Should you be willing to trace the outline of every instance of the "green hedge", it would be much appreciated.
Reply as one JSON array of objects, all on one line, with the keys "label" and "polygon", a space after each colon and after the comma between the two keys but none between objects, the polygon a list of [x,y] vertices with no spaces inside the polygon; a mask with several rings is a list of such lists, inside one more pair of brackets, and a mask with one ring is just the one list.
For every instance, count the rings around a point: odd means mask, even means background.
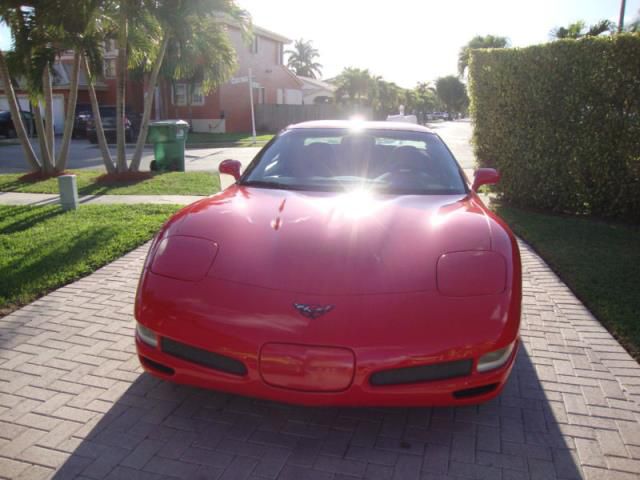
[{"label": "green hedge", "polygon": [[494,166],[501,171],[502,179],[498,187],[505,200],[516,205],[559,212],[614,217],[636,222],[640,221],[640,35],[623,34],[611,37],[556,41],[547,44],[519,49],[473,50],[471,56],[469,82],[476,154],[481,166]]}]

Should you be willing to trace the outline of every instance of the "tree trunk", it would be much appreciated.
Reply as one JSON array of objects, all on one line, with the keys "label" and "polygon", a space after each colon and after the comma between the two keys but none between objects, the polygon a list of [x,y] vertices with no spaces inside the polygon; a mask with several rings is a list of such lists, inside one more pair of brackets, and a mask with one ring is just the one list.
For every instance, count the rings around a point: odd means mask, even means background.
[{"label": "tree trunk", "polygon": [[162,40],[161,46],[152,71],[149,80],[146,94],[144,98],[144,107],[143,116],[141,121],[139,134],[130,167],[130,171],[138,171],[140,167],[141,159],[148,132],[151,109],[153,104],[159,71],[163,61],[169,39],[169,35],[165,33]]},{"label": "tree trunk", "polygon": [[75,118],[75,110],[77,101],[80,66],[80,51],[75,51],[74,55],[70,86],[65,122],[64,131],[62,141],[55,165],[57,171],[65,171],[67,164],[68,151],[73,130]]},{"label": "tree trunk", "polygon": [[24,125],[15,93],[3,52],[0,49],[0,72],[12,117],[15,129],[23,150],[29,168],[33,171],[40,171],[41,167],[25,130]]},{"label": "tree trunk", "polygon": [[45,131],[47,146],[49,153],[49,162],[53,167],[55,152],[55,140],[54,133],[55,135],[53,116],[53,108],[52,83],[50,66],[47,62],[43,74],[43,88],[45,104]]},{"label": "tree trunk", "polygon": [[51,154],[47,139],[46,128],[44,126],[39,104],[33,103],[34,120],[36,125],[36,129],[41,153],[42,165],[41,171],[46,175],[53,173],[53,166]]},{"label": "tree trunk", "polygon": [[125,97],[126,89],[127,65],[127,16],[125,8],[125,0],[120,0],[120,22],[118,36],[117,78],[116,119],[117,151],[117,159],[116,163],[118,173],[124,173],[127,169],[127,165],[125,145],[125,107],[126,101]]},{"label": "tree trunk", "polygon": [[82,66],[85,71],[92,110],[92,114],[98,142],[102,155],[104,165],[109,174],[115,173],[116,169],[111,156],[105,136],[100,114],[96,93],[88,63],[85,55],[81,55]]}]

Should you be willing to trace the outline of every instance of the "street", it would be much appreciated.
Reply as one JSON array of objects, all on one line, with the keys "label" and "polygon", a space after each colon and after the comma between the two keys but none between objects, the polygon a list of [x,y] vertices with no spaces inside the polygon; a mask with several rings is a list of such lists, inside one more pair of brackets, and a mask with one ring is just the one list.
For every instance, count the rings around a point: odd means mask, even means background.
[{"label": "street", "polygon": [[[231,148],[225,147],[223,148],[193,148],[186,151],[185,159],[187,171],[217,171],[218,165],[221,161],[227,158],[239,159],[245,166],[260,149],[256,147],[249,147]],[[72,140],[69,153],[68,169],[104,169],[101,153],[97,145],[93,145],[83,138],[78,140]],[[28,168],[23,156],[22,147],[18,144],[13,145],[0,146],[0,173],[12,173],[27,172]],[[149,170],[149,165],[153,157],[153,151],[151,147],[146,147],[143,154],[143,160],[141,166],[141,170]],[[111,156],[115,159],[116,152],[115,145],[110,145]],[[128,144],[127,151],[129,158],[133,153],[134,147]],[[39,151],[37,140],[32,142],[37,155]],[[59,136],[56,140],[58,146],[60,141]]]},{"label": "street", "polygon": [[[259,147],[224,147],[220,148],[188,148],[185,155],[185,165],[187,171],[217,171],[220,162],[228,158],[239,160],[245,168],[261,148]],[[453,122],[437,122],[427,125],[436,133],[442,137],[454,154],[464,170],[474,169],[474,156],[469,144],[472,131],[471,124],[467,119]],[[68,169],[104,169],[100,150],[97,145],[92,144],[84,139],[71,141],[68,165]],[[27,172],[28,168],[20,144],[0,146],[0,173],[12,173]],[[153,148],[145,147],[141,169],[148,170],[153,156]],[[115,145],[110,145],[111,156],[115,158]],[[39,151],[37,140],[32,140],[37,155]],[[130,156],[133,152],[133,146],[129,145],[126,150]],[[60,138],[56,138],[57,144],[61,143]]]}]

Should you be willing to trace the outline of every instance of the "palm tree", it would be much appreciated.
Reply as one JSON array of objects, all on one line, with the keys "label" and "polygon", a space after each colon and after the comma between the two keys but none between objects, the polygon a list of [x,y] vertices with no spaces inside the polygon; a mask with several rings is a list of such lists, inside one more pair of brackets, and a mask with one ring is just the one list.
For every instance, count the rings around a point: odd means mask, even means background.
[{"label": "palm tree", "polygon": [[313,48],[311,41],[306,41],[302,38],[295,41],[293,50],[287,50],[285,53],[289,55],[287,65],[292,70],[298,75],[303,76],[310,77],[315,79],[321,76],[322,65],[314,61],[320,56],[317,49]]},{"label": "palm tree", "polygon": [[394,83],[386,81],[378,76],[373,79],[375,83],[375,87],[373,90],[375,97],[373,102],[373,106],[380,117],[385,117],[390,114],[398,112],[399,105],[404,103],[404,90]]},{"label": "palm tree", "polygon": [[344,102],[346,99],[350,104],[363,105],[372,105],[375,100],[375,95],[376,83],[368,69],[362,69],[351,67],[347,67],[332,81],[336,86],[335,97],[338,102]]},{"label": "palm tree", "polygon": [[465,71],[468,66],[470,57],[470,52],[472,49],[489,48],[504,48],[509,46],[509,40],[505,37],[490,35],[483,36],[477,35],[464,46],[460,50],[458,57],[458,73],[460,77],[464,76]]},{"label": "palm tree", "polygon": [[[91,72],[101,72],[102,66],[102,50],[107,30],[111,25],[103,0],[69,0],[65,2],[66,9],[56,8],[57,0],[48,0],[52,4],[47,9],[52,17],[49,21],[60,26],[62,34],[60,50],[73,50],[74,52],[63,135],[60,148],[56,156],[55,167],[57,171],[65,171],[67,163],[69,146],[73,130],[78,91],[80,70],[84,69],[90,90],[95,94]],[[103,156],[103,161],[108,172],[113,172],[113,163],[105,141],[100,146]],[[99,116],[99,109],[94,110],[94,119],[98,118],[97,124],[102,125]],[[98,133],[98,138],[104,138],[104,133],[101,129]]]},{"label": "palm tree", "polygon": [[[11,29],[14,40],[14,50],[7,55],[8,61],[15,76],[21,76],[24,80],[31,99],[41,155],[39,161],[25,135],[21,117],[17,115],[16,129],[21,141],[30,168],[48,174],[65,171],[75,111],[80,67],[85,54],[90,58],[90,64],[100,71],[102,64],[101,45],[102,39],[96,32],[97,20],[105,2],[100,0],[40,0],[28,2],[15,2],[2,8],[0,14]],[[52,93],[52,66],[57,56],[69,49],[74,50],[74,56],[62,143],[56,157],[53,126]],[[8,94],[10,105],[16,104],[14,90],[10,87]],[[43,123],[39,105],[42,98],[45,106],[45,120]],[[4,61],[3,74],[10,78],[8,66]],[[11,81],[4,80],[12,87]]]},{"label": "palm tree", "polygon": [[438,110],[438,100],[435,88],[428,82],[419,82],[414,90],[417,98],[417,109],[423,113],[432,112]]},{"label": "palm tree", "polygon": [[[165,0],[156,2],[150,12],[155,19],[162,32],[153,55],[141,56],[140,62],[151,67],[140,130],[130,167],[130,171],[138,171],[140,164],[143,150],[147,135],[153,99],[153,93],[162,68],[164,76],[174,79],[185,80],[193,86],[196,82],[201,84],[202,94],[206,94],[230,78],[236,65],[235,52],[220,21],[220,15],[231,19],[245,34],[250,25],[250,18],[247,12],[238,7],[235,0]],[[168,57],[167,52],[172,52]]]},{"label": "palm tree", "polygon": [[[50,69],[55,57],[54,43],[58,32],[51,24],[46,21],[47,15],[46,2],[32,2],[26,6],[19,2],[3,2],[0,6],[0,16],[10,29],[14,42],[14,49],[1,57],[3,81],[8,87],[9,101],[13,119],[30,167],[46,175],[52,174],[54,170],[53,159],[53,124],[51,104],[46,106],[47,124],[45,134],[45,127],[40,110],[40,99],[51,102],[51,82]],[[40,161],[36,156],[28,141],[16,99],[12,86],[12,77],[23,77],[34,111],[34,116],[40,149]]]},{"label": "palm tree", "polygon": [[450,114],[463,112],[467,107],[469,101],[468,99],[465,86],[458,77],[451,75],[438,78],[436,82],[436,91],[440,100],[444,105],[448,113]]},{"label": "palm tree", "polygon": [[36,156],[25,130],[15,92],[12,78],[11,78],[4,53],[0,49],[0,72],[5,92],[7,96],[11,114],[16,132],[24,152],[27,163],[32,171],[39,171],[41,166]]},{"label": "palm tree", "polygon": [[604,19],[606,20],[601,20],[588,27],[583,20],[579,20],[570,24],[566,27],[558,27],[553,29],[550,33],[550,37],[553,39],[577,39],[592,36],[597,36],[606,33],[611,33],[615,31],[616,26],[612,21]]}]

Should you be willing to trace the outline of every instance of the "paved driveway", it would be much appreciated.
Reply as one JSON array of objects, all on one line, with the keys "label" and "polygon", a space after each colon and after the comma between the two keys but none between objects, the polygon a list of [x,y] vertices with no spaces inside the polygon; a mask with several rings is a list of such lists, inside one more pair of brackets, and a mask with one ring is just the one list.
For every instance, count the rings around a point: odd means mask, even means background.
[{"label": "paved driveway", "polygon": [[0,320],[0,477],[14,478],[154,479],[158,478],[319,480],[483,478],[490,479],[636,479],[640,473],[640,368],[530,249],[523,245],[524,280],[523,347],[505,391],[498,399],[480,406],[460,408],[365,409],[361,408],[301,408],[185,387],[159,381],[141,371],[134,349],[132,307],[137,280],[147,248],[143,247],[74,284],[69,285]]}]

